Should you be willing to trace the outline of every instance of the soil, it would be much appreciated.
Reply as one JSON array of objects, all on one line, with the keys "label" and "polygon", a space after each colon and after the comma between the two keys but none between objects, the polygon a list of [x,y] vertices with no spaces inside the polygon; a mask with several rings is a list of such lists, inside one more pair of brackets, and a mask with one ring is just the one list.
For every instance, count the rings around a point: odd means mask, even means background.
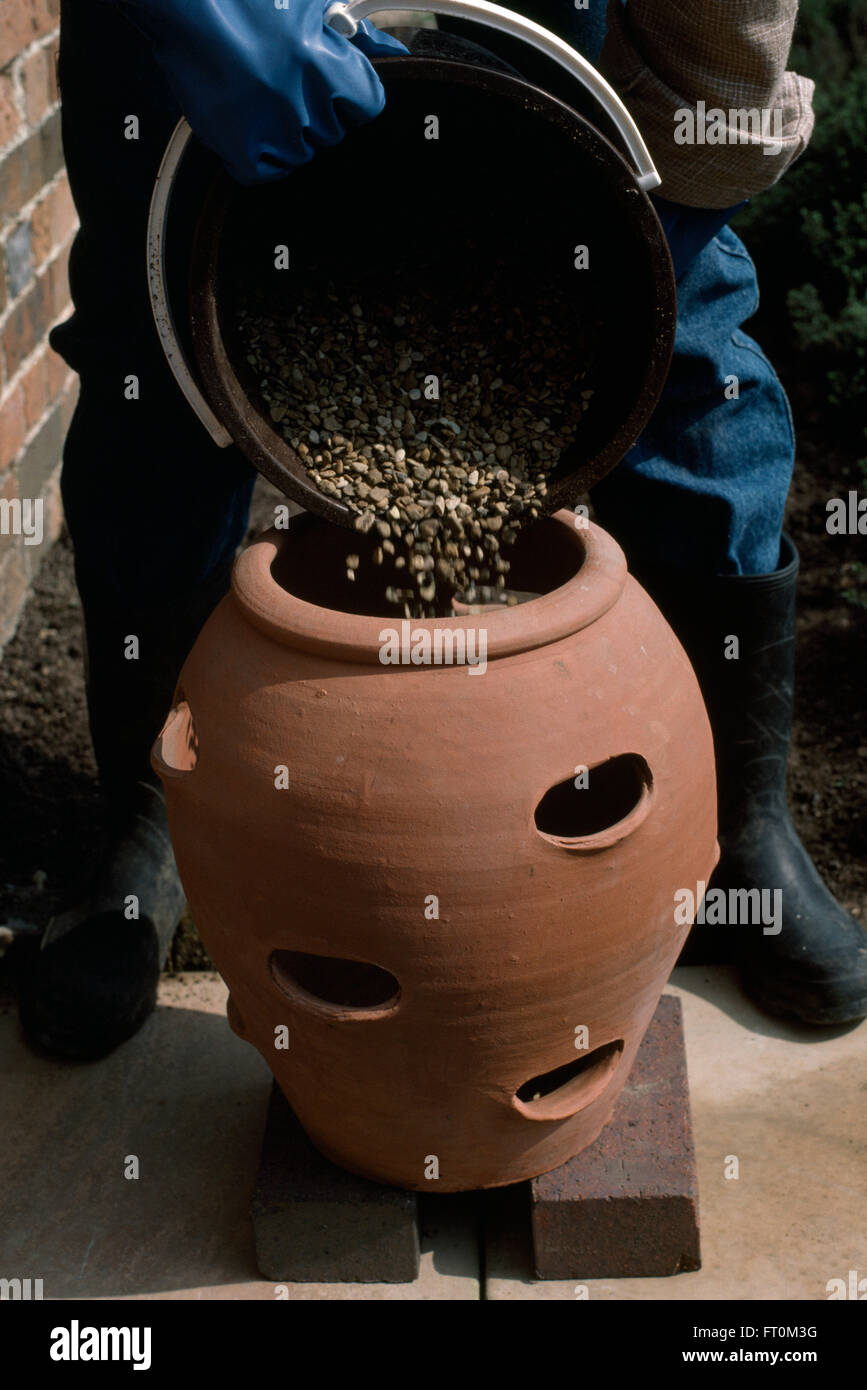
[{"label": "soil", "polygon": [[[864,540],[857,536],[829,536],[825,528],[827,499],[865,488],[854,446],[828,444],[827,412],[808,384],[782,374],[792,397],[799,438],[799,458],[788,507],[787,527],[801,553],[796,713],[789,786],[795,825],[830,888],[849,911],[867,921],[867,710],[864,699],[864,655],[867,632],[867,595],[861,587],[859,603],[843,595],[857,589]],[[57,910],[75,901],[97,869],[108,839],[108,823],[100,800],[88,734],[82,659],[82,633],[69,538],[63,535],[46,557],[16,634],[0,660],[0,784],[5,829],[0,841],[0,921],[31,940]],[[178,929],[166,967],[168,972],[211,967],[188,914]],[[261,482],[255,496],[251,534],[269,524],[277,492]]]}]

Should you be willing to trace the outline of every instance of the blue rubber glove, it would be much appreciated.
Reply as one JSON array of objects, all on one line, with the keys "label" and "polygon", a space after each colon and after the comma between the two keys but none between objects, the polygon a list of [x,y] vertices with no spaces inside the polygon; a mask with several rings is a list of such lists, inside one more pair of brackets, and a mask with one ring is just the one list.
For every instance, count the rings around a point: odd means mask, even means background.
[{"label": "blue rubber glove", "polygon": [[324,13],[334,0],[288,0],[288,8],[277,8],[274,0],[121,0],[131,19],[153,42],[154,54],[182,111],[196,135],[219,156],[231,175],[244,186],[277,180],[311,159],[317,150],[338,143],[349,128],[363,123],[380,113],[385,103],[383,88],[367,57],[407,53],[403,45],[364,22],[351,42],[324,25]]}]

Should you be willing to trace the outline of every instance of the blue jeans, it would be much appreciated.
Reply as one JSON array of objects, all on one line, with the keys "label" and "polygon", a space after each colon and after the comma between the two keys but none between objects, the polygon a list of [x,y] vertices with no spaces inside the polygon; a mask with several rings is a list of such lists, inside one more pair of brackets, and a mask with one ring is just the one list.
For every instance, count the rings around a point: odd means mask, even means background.
[{"label": "blue jeans", "polygon": [[[229,561],[245,532],[254,473],[235,448],[217,449],[193,415],[164,363],[148,304],[143,250],[149,197],[160,157],[179,113],[144,40],[114,5],[63,0],[60,68],[66,160],[82,223],[69,268],[76,313],[52,333],[52,345],[81,375],[81,395],[64,450],[62,490],[83,602],[115,602],[127,610],[192,590]],[[754,267],[738,238],[724,228],[700,250],[678,282],[679,321],[672,371],[657,410],[637,445],[593,494],[600,521],[642,562],[679,566],[698,574],[771,572],[777,567],[780,529],[793,461],[792,425],[783,389],[760,349],[740,329],[758,303]],[[598,9],[579,11],[569,3],[561,30],[593,59],[601,44]],[[124,400],[122,379],[133,372],[140,377],[142,397],[137,403]],[[122,139],[124,117],[134,111],[140,118],[140,141]],[[681,228],[696,218],[700,242],[708,226],[708,214],[681,209]],[[738,378],[738,399],[724,398],[728,376]],[[546,22],[557,28],[554,9]]]},{"label": "blue jeans", "polygon": [[677,283],[678,316],[672,365],[661,399],[641,437],[619,465],[593,489],[593,502],[598,521],[616,537],[643,574],[663,564],[704,576],[773,573],[778,567],[783,514],[794,462],[794,433],[787,397],[765,354],[740,326],[754,313],[759,300],[755,269],[742,241],[725,226],[692,261]]},{"label": "blue jeans", "polygon": [[[794,463],[794,435],[790,408],[783,388],[764,352],[741,328],[759,306],[755,268],[742,241],[724,224],[735,209],[713,212],[682,207],[655,198],[672,251],[677,277],[677,327],[671,371],[658,406],[636,445],[593,493],[594,512],[645,575],[662,565],[705,576],[771,573],[778,568],[783,515]],[[535,0],[540,20],[557,30],[592,62],[598,62],[605,36],[605,6],[592,3],[580,10],[569,0]]]}]

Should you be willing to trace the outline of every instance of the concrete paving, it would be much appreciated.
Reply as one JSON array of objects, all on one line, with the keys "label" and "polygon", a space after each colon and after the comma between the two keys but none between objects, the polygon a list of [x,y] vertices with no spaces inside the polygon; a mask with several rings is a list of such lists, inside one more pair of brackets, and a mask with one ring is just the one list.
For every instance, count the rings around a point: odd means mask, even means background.
[{"label": "concrete paving", "polygon": [[[13,1004],[0,1007],[0,1172],[0,1277],[43,1278],[45,1298],[373,1300],[574,1299],[584,1293],[576,1281],[532,1282],[526,1238],[526,1199],[521,1187],[487,1195],[486,1287],[482,1289],[478,1199],[473,1196],[426,1197],[422,1203],[423,1248],[421,1278],[411,1285],[288,1285],[266,1284],[256,1272],[249,1214],[271,1077],[259,1054],[233,1036],[225,1021],[225,987],[213,974],[189,974],[162,981],[159,1008],[138,1037],[103,1062],[79,1066],[37,1057],[22,1043]],[[683,1001],[701,1201],[703,1269],[669,1279],[584,1281],[590,1299],[826,1299],[829,1279],[867,1276],[867,1107],[864,1103],[867,1026],[833,1032],[803,1029],[765,1018],[743,998],[730,972],[693,967],[676,972],[671,988]],[[125,1178],[135,1157],[140,1176]]]},{"label": "concrete paving", "polygon": [[[0,1113],[5,1118],[0,1133],[0,1277],[43,1278],[44,1298],[251,1299],[477,1299],[480,1295],[480,1244],[464,1197],[426,1199],[422,1212],[423,1249],[419,1280],[409,1285],[293,1285],[285,1288],[263,1281],[256,1268],[248,1208],[257,1168],[272,1077],[257,1051],[234,1036],[225,1019],[226,988],[216,975],[189,973],[161,982],[158,1008],[139,1035],[104,1061],[78,1066],[34,1056],[20,1037],[15,1008],[7,1003],[0,1018]],[[138,1160],[139,1178],[125,1178],[133,1157]]]},{"label": "concrete paving", "polygon": [[627,1300],[826,1300],[828,1281],[855,1269],[867,1277],[867,1023],[850,1030],[815,1030],[763,1016],[742,994],[732,971],[689,966],[676,971],[669,990],[682,999],[699,1181],[703,1266],[700,1271],[663,1279],[604,1280],[532,1282],[524,1205],[515,1189],[494,1198],[500,1207],[489,1216],[488,1299],[576,1299]]}]

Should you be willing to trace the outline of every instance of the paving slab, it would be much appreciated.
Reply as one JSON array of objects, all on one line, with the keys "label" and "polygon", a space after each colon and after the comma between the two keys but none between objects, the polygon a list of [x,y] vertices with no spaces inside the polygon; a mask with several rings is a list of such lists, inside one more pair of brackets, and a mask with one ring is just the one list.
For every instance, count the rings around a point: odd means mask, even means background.
[{"label": "paving slab", "polygon": [[42,1278],[45,1299],[353,1299],[396,1300],[475,1299],[479,1297],[479,1246],[471,1198],[424,1198],[421,1211],[422,1253],[419,1279],[411,1284],[275,1284],[263,1281],[257,1270],[248,1206],[258,1170],[272,1077],[258,1052],[235,1037],[225,1020],[226,988],[216,974],[191,972],[161,981],[158,1008],[139,1035],[105,1060],[81,1065],[38,1057],[23,1043],[13,1003],[0,1006],[0,1166],[4,1178],[0,1207],[0,1277]]},{"label": "paving slab", "polygon": [[[421,1278],[408,1285],[321,1284],[274,1286],[257,1275],[249,1214],[270,1088],[270,1074],[257,1052],[233,1036],[224,1019],[226,990],[214,974],[187,974],[162,981],[159,1009],[138,1037],[103,1062],[77,1065],[36,1057],[21,1040],[14,1005],[0,1007],[0,1163],[4,1177],[0,1211],[0,1277],[43,1278],[45,1298],[373,1300],[478,1299],[479,1260],[474,1197],[423,1197]],[[813,1030],[768,1019],[744,999],[731,971],[691,967],[676,971],[672,988],[683,1004],[700,1192],[703,1270],[657,1279],[536,1282],[530,1278],[526,1191],[505,1188],[487,1246],[487,1297],[518,1299],[601,1299],[826,1299],[829,1279],[867,1276],[867,1105],[867,1024],[848,1030]],[[138,1160],[138,1178],[125,1178],[132,1156]]]},{"label": "paving slab", "polygon": [[760,1012],[742,995],[733,970],[692,966],[675,971],[668,991],[682,1000],[699,1183],[703,1268],[668,1278],[537,1281],[533,1279],[527,1190],[515,1186],[497,1194],[487,1217],[486,1297],[490,1299],[715,1300],[826,1300],[828,1282],[853,1270],[867,1278],[867,1022],[850,1029],[818,1030],[774,1020]]}]

